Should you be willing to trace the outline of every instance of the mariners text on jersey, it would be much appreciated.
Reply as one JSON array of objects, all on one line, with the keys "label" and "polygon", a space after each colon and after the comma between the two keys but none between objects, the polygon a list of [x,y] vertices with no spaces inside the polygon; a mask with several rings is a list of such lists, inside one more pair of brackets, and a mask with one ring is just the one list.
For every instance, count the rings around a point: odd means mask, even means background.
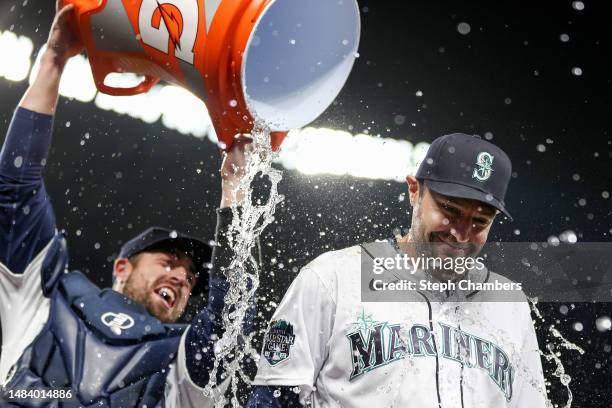
[{"label": "mariners text on jersey", "polygon": [[[438,322],[441,330],[441,339],[435,339],[435,335],[427,325],[415,324],[410,327],[404,327],[400,324],[391,324],[387,322],[378,322],[374,324],[364,324],[356,330],[347,334],[351,347],[352,364],[353,368],[349,379],[351,381],[365,373],[394,362],[407,358],[440,356],[464,364],[468,368],[481,369],[488,373],[490,378],[504,393],[508,401],[512,396],[512,384],[513,368],[507,354],[493,342],[485,340],[452,326]],[[440,353],[436,352],[436,341],[443,346]]]}]

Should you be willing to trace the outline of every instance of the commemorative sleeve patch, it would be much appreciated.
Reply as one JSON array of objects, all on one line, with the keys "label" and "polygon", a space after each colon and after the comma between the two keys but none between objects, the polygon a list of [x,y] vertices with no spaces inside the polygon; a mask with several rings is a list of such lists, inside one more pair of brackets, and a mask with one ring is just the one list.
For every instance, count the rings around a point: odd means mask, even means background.
[{"label": "commemorative sleeve patch", "polygon": [[263,355],[271,366],[274,366],[290,357],[291,346],[294,344],[295,340],[293,325],[289,322],[285,320],[273,320],[264,338]]}]

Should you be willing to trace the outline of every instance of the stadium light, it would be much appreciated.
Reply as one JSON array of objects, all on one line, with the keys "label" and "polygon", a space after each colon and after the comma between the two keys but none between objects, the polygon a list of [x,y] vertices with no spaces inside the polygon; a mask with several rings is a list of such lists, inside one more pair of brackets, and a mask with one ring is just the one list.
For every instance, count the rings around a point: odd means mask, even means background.
[{"label": "stadium light", "polygon": [[413,173],[417,165],[425,156],[429,143],[419,143],[415,146],[407,141],[388,138],[383,138],[362,134],[353,135],[345,131],[322,128],[307,127],[303,129],[291,131],[283,143],[279,156],[278,162],[288,169],[294,169],[305,174],[320,174],[347,175],[360,178],[386,180],[392,180],[403,183],[406,175]]},{"label": "stadium light", "polygon": [[22,36],[18,36],[10,31],[0,31],[0,53],[3,57],[0,60],[0,77],[4,77],[8,80],[17,82],[22,81],[26,78],[30,69],[31,61],[31,54],[33,50],[33,43],[28,37]]},{"label": "stadium light", "polygon": [[[64,73],[60,81],[59,94],[65,97],[72,98],[82,102],[91,102],[94,98],[97,92],[89,64],[86,58],[81,55],[77,55],[68,61],[64,69]],[[38,54],[31,71],[29,78],[30,85],[38,73],[40,66],[40,61],[47,45],[43,45]]]}]

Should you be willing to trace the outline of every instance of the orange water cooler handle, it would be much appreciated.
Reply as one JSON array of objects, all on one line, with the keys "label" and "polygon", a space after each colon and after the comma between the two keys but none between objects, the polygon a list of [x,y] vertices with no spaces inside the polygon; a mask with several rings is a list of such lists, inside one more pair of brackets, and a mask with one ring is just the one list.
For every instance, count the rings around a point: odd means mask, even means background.
[{"label": "orange water cooler handle", "polygon": [[107,75],[111,73],[126,73],[115,62],[116,57],[105,56],[103,52],[93,52],[94,46],[91,36],[91,29],[89,21],[89,16],[105,6],[107,0],[100,0],[96,1],[88,0],[62,0],[63,5],[74,4],[74,14],[70,20],[70,24],[74,33],[78,35],[85,47],[87,52],[95,83],[98,90],[104,93],[116,96],[130,96],[144,93],[150,90],[160,79],[150,75],[146,75],[141,83],[133,87],[125,88],[118,88],[105,85],[104,81]]},{"label": "orange water cooler handle", "polygon": [[149,75],[145,75],[143,80],[137,85],[133,87],[124,88],[112,87],[105,84],[104,81],[107,75],[111,73],[125,73],[125,71],[115,66],[113,58],[89,54],[90,64],[95,83],[98,90],[106,94],[117,96],[130,96],[148,92],[152,87],[160,81],[160,78]]}]

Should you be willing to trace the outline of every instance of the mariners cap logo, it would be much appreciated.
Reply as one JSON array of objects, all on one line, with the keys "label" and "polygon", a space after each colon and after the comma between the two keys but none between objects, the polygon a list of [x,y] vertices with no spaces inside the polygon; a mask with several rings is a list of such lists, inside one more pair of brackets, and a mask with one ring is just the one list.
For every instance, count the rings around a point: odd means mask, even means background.
[{"label": "mariners cap logo", "polygon": [[485,181],[490,178],[493,171],[492,165],[494,158],[494,156],[487,152],[480,152],[477,157],[476,162],[477,168],[475,168],[472,177],[479,181]]},{"label": "mariners cap logo", "polygon": [[109,327],[112,332],[118,335],[122,334],[122,331],[130,328],[134,326],[134,319],[130,316],[123,313],[118,313],[108,312],[103,314],[101,318],[102,323]]}]

